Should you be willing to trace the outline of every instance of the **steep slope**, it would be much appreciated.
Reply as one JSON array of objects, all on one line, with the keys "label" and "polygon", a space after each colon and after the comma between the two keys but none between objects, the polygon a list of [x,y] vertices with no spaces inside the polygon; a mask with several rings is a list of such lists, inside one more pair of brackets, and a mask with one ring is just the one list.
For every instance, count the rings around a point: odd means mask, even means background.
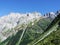
[{"label": "steep slope", "polygon": [[[35,45],[40,41],[44,39],[46,37],[51,33],[54,31],[59,30],[57,28],[59,27],[60,29],[60,14],[57,15],[57,16],[51,23],[46,29],[46,32],[44,33],[39,37],[37,42],[32,41],[35,42],[31,44]],[[36,41],[36,40],[35,39],[35,41]]]},{"label": "steep slope", "polygon": [[[21,42],[20,44],[19,39],[22,33],[20,32],[23,31],[23,29],[20,29],[20,31],[19,30],[17,34],[13,36],[14,37],[9,40],[11,41],[8,41],[7,45],[14,45],[18,44],[19,41],[20,45],[26,45],[37,38],[44,32],[47,27],[51,22],[51,21],[53,21],[48,18],[42,18],[44,19],[40,19],[39,21],[36,20],[32,23],[31,21],[30,23],[27,27],[23,37]],[[7,42],[5,41],[3,42],[1,43],[4,44]],[[33,25],[32,26],[32,24],[33,24]],[[25,26],[25,25],[24,24],[24,26]],[[16,38],[15,39],[15,37],[16,37]],[[14,39],[13,40],[13,38],[14,38]],[[12,42],[13,42],[13,43],[12,44]]]},{"label": "steep slope", "polygon": [[[58,27],[55,31],[52,32],[49,36],[48,36],[43,40],[39,42],[37,45],[48,45],[49,44],[49,45],[60,45],[60,36],[59,35],[60,35],[60,14],[59,15],[58,18],[56,18],[57,20],[54,21],[53,24],[54,24],[54,22],[57,22],[58,21],[59,23],[57,23]],[[58,20],[59,20],[59,21]]]},{"label": "steep slope", "polygon": [[[52,45],[60,45],[60,29],[58,29],[58,30],[53,32],[49,35],[43,40],[36,44],[37,45],[49,45],[47,44]],[[60,28],[60,27],[59,26],[59,28]]]},{"label": "steep slope", "polygon": [[[1,35],[0,35],[0,39],[3,41],[3,40],[5,40],[7,37],[9,37],[10,35],[12,35],[12,34],[16,34],[17,31],[19,30],[13,28],[17,28],[17,27],[20,28],[21,27],[21,25],[25,24],[24,25],[26,24],[27,26],[30,22],[34,22],[34,20],[38,20],[41,17],[41,14],[36,12],[35,13],[21,14],[20,13],[12,13],[7,16],[4,16],[0,18],[0,33]],[[19,27],[20,26],[20,27]]]},{"label": "steep slope", "polygon": [[[9,27],[6,32],[6,29],[2,28],[2,29],[4,29],[2,32],[4,33],[1,33],[0,37],[2,37],[3,34],[3,37],[7,37],[5,39],[3,38],[2,39],[4,39],[3,42],[0,43],[0,45],[35,45],[36,43],[40,41],[40,38],[41,38],[41,40],[44,39],[43,37],[46,37],[47,36],[47,34],[50,34],[50,32],[53,32],[53,29],[55,30],[56,27],[55,27],[55,22],[59,21],[60,19],[58,20],[58,18],[55,19],[56,21],[52,22],[53,19],[39,16],[39,13],[33,13],[33,14],[30,14],[31,13],[27,14],[27,15],[23,16],[18,19],[17,19],[18,21],[16,22],[17,24],[15,27],[11,28],[11,31]],[[52,26],[51,26],[53,22],[53,25],[54,27],[52,28]],[[40,43],[38,44],[39,45]],[[29,16],[29,15],[31,15]],[[22,20],[24,20],[22,21]],[[37,41],[35,42],[35,41]],[[12,43],[12,42],[14,42]],[[57,20],[56,19],[57,19]],[[51,24],[50,24],[51,23]],[[52,28],[52,29],[51,28]],[[38,40],[39,39],[39,40]]]}]

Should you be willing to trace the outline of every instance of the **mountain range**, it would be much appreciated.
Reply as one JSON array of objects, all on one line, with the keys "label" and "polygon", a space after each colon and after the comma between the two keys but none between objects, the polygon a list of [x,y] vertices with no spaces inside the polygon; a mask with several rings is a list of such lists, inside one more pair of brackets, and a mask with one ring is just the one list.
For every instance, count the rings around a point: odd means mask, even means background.
[{"label": "mountain range", "polygon": [[[19,39],[19,36],[21,38],[20,41],[22,42],[20,43],[21,45],[24,45],[25,44],[25,45],[29,45],[28,42],[30,42],[35,39],[38,38],[40,35],[43,34],[46,30],[47,27],[49,26],[50,23],[55,19],[55,17],[57,16],[57,14],[59,14],[60,12],[58,11],[55,14],[54,12],[47,13],[43,15],[40,13],[39,12],[33,12],[33,13],[25,13],[25,14],[22,14],[22,13],[10,13],[10,14],[0,17],[0,42],[4,42],[6,39],[8,39],[9,37],[15,37],[11,39],[11,41],[8,41],[8,43],[6,45],[16,45],[16,44],[19,45],[19,41],[18,40]],[[25,30],[25,34],[23,30]],[[16,40],[15,42],[13,42],[14,40]],[[24,37],[23,39],[21,37]],[[21,41],[21,39],[23,40]],[[12,44],[12,42],[14,43]],[[21,36],[21,35],[23,35]],[[16,38],[18,38],[16,39]],[[27,41],[29,41],[27,42]],[[22,33],[23,32],[23,33]],[[13,40],[13,41],[12,41]],[[17,43],[16,42],[17,42]]]}]

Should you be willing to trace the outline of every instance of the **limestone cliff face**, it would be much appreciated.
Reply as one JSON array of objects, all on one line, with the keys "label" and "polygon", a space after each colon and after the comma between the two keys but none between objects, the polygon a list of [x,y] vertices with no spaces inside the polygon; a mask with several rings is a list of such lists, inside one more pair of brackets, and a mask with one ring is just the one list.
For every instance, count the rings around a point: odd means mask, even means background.
[{"label": "limestone cliff face", "polygon": [[42,16],[40,13],[36,12],[32,13],[27,13],[23,14],[17,13],[11,13],[7,15],[0,17],[0,38],[4,40],[5,39],[7,39],[5,38],[11,35],[12,35],[13,31],[15,33],[14,29],[16,26],[20,26],[22,24],[30,24],[28,23],[32,22],[37,19],[37,20],[41,18]]}]

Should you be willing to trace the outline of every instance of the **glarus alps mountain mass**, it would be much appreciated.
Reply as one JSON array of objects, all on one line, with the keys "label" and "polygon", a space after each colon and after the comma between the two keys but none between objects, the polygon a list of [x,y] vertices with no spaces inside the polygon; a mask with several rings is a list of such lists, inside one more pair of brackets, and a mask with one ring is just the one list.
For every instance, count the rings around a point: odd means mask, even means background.
[{"label": "glarus alps mountain mass", "polygon": [[[5,16],[1,17],[0,18],[0,34],[2,35],[0,35],[3,41],[4,40],[5,40],[8,36],[13,35],[9,33],[13,33],[13,32],[16,33],[15,30],[11,30],[14,28],[19,25],[25,24],[29,24],[30,22],[34,22],[34,20],[40,20],[38,19],[43,18],[41,14],[36,12],[32,13],[25,14],[15,13],[11,13]],[[8,31],[12,31],[12,32],[6,32]],[[17,31],[18,31],[18,30],[17,29]]]},{"label": "glarus alps mountain mass", "polygon": [[0,45],[60,45],[60,0],[0,0]]},{"label": "glarus alps mountain mass", "polygon": [[[45,35],[48,36],[52,32],[54,31],[52,30],[48,33],[49,30],[46,31],[47,28],[50,25],[50,23],[52,23],[53,21],[57,16],[60,12],[58,11],[55,13],[54,12],[47,13],[43,15],[41,13],[38,12],[32,12],[32,13],[10,13],[10,14],[0,17],[0,42],[2,42],[1,45],[5,43],[3,43],[5,41],[7,44],[6,45],[8,45],[8,43],[11,45],[14,44],[14,45],[16,44],[19,45],[19,44],[22,44],[23,45],[25,43],[23,40],[24,39],[26,41],[25,39],[26,39],[26,38],[29,37],[29,39],[26,40],[29,41],[30,38],[31,38],[31,40],[34,40],[36,38],[38,39],[39,38],[39,35],[42,35],[40,37],[42,36],[43,39]],[[13,40],[13,43],[9,41],[8,41],[8,43],[5,40],[11,40],[12,41]],[[29,45],[30,44],[31,45],[31,44],[26,42],[26,45]],[[14,43],[14,40],[16,40],[17,42]],[[33,43],[34,41],[33,41],[32,44],[36,44],[37,42],[36,43]],[[46,32],[46,34],[42,34]],[[19,39],[19,40],[16,40],[16,39]],[[23,41],[22,43],[20,42]],[[20,35],[20,36],[17,36]],[[26,37],[26,36],[28,36]],[[12,37],[14,37],[12,38]],[[18,37],[20,37],[18,38]],[[13,39],[13,38],[15,38]],[[53,27],[54,28],[54,27]],[[16,36],[15,36],[16,35]],[[44,36],[43,35],[44,35]],[[20,39],[19,39],[20,38]],[[23,39],[22,39],[23,38]],[[25,39],[24,39],[25,38]]]},{"label": "glarus alps mountain mass", "polygon": [[[13,32],[16,33],[15,30],[11,30],[14,29],[16,26],[24,24],[30,24],[28,23],[32,22],[32,26],[35,20],[39,20],[43,18],[48,18],[49,17],[49,13],[48,16],[46,13],[44,17],[41,13],[35,12],[31,13],[21,14],[19,13],[11,13],[5,16],[0,17],[0,34],[2,35],[0,35],[2,39],[3,40],[4,40],[9,36],[13,34]],[[51,12],[50,15],[54,16],[53,19],[55,17],[55,13]],[[8,31],[13,31],[11,32],[6,32]],[[51,17],[50,16],[50,18],[51,18]],[[18,31],[18,30],[17,29],[17,31]]]}]

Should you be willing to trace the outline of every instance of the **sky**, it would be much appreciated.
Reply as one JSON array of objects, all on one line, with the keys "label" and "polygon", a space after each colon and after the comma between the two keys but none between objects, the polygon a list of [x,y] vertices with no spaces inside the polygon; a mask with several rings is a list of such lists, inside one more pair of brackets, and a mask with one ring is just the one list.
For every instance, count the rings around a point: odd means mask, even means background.
[{"label": "sky", "polygon": [[3,16],[8,14],[12,12],[16,13],[20,13],[33,12],[39,12],[43,14],[50,12],[57,12],[55,11],[60,10],[60,0],[0,0],[0,16]]}]

